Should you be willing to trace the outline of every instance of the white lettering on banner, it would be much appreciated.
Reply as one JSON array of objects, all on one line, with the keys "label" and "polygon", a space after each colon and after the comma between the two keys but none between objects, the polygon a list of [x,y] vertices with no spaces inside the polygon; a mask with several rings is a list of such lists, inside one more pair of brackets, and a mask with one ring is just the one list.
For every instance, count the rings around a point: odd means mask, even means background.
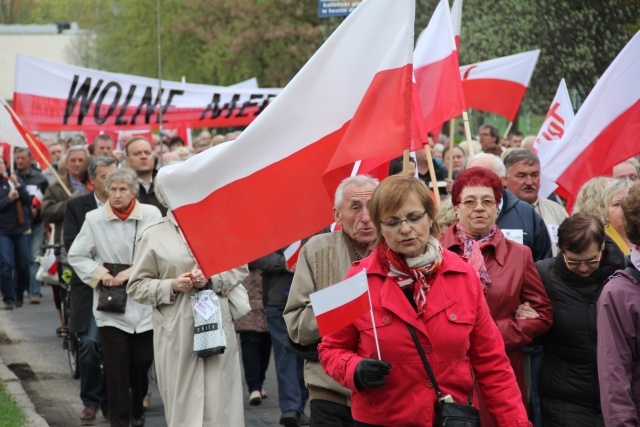
[{"label": "white lettering on banner", "polygon": [[524,233],[522,229],[501,229],[502,233],[504,234],[506,238],[510,240],[520,244],[524,244]]}]

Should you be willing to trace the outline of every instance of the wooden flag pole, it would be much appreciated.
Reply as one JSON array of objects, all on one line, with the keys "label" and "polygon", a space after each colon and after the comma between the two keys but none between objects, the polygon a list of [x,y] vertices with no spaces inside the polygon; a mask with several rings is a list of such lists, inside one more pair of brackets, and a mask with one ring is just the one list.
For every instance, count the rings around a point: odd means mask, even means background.
[{"label": "wooden flag pole", "polygon": [[466,110],[463,110],[462,113],[465,131],[466,141],[467,139],[468,149],[469,159],[473,158],[475,154],[473,148],[473,144],[472,144],[470,127],[468,119],[468,114]]},{"label": "wooden flag pole", "polygon": [[410,154],[409,149],[405,149],[403,152],[403,173],[408,173],[408,171],[410,160],[409,162]]},{"label": "wooden flag pole", "polygon": [[503,137],[506,138],[508,137],[510,130],[514,122],[510,121],[506,129]]},{"label": "wooden flag pole", "polygon": [[450,120],[449,142],[449,146],[448,151],[450,156],[447,164],[448,174],[448,179],[451,180],[453,179],[453,153],[452,149],[454,146],[455,122],[455,118]]},{"label": "wooden flag pole", "polygon": [[9,169],[9,176],[13,175],[14,171],[14,155],[15,147],[9,144],[10,150]]},{"label": "wooden flag pole", "polygon": [[33,139],[29,132],[26,132],[25,135],[30,143],[31,147],[35,149],[40,157],[45,163],[47,167],[53,174],[57,181],[63,189],[68,196],[71,196],[71,192],[68,188],[58,173],[50,162],[46,158],[43,154],[38,146]]},{"label": "wooden flag pole", "polygon": [[435,175],[434,167],[429,144],[428,143],[424,145],[424,149],[428,165],[430,177],[433,187],[434,196],[437,208],[441,203],[437,179]]}]

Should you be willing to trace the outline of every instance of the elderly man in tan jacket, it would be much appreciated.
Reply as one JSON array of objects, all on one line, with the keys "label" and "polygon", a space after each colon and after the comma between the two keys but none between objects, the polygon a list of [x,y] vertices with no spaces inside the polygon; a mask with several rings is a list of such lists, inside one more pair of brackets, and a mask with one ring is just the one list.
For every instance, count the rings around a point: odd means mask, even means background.
[{"label": "elderly man in tan jacket", "polygon": [[310,412],[312,425],[353,426],[350,408],[350,391],[338,384],[324,372],[318,360],[317,345],[320,341],[320,337],[309,295],[314,292],[342,281],[354,261],[368,256],[377,242],[377,234],[369,216],[367,203],[379,181],[366,176],[356,176],[345,179],[338,187],[335,194],[334,215],[337,224],[342,227],[342,231],[314,236],[303,247],[300,253],[284,314],[292,347],[305,359],[304,378],[310,393]]}]

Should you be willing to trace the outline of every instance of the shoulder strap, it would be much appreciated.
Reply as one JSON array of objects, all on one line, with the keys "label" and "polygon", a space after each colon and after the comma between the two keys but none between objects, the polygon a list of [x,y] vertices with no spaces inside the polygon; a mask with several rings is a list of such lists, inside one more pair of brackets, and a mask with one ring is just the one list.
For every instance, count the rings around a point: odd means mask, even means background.
[{"label": "shoulder strap", "polygon": [[635,284],[640,284],[640,273],[636,268],[632,266],[629,266],[625,268],[625,271],[632,275],[635,280],[637,283]]}]

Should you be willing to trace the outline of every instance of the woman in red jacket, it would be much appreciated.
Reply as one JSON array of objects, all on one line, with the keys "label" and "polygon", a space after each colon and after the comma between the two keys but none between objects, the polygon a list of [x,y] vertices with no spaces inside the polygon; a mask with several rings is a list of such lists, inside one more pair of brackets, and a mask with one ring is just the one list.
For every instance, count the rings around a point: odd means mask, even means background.
[{"label": "woman in red jacket", "polygon": [[[450,227],[440,239],[443,246],[459,255],[474,269],[482,284],[485,297],[492,317],[497,325],[503,340],[522,395],[526,396],[525,374],[522,348],[548,330],[552,322],[552,307],[535,265],[529,248],[506,238],[502,231],[495,225],[502,196],[502,182],[496,174],[484,168],[474,167],[461,172],[454,183],[452,193],[452,201],[459,221]],[[483,427],[491,427],[491,421],[481,401]]]},{"label": "woman in red jacket", "polygon": [[[397,175],[384,180],[374,192],[370,202],[370,215],[382,241],[370,256],[354,264],[347,276],[366,270],[375,323],[368,313],[349,326],[324,337],[319,347],[319,357],[323,367],[338,383],[352,390],[352,413],[356,426],[432,426],[434,421],[435,391],[407,325],[412,326],[443,393],[451,395],[457,403],[466,403],[472,391],[475,377],[495,423],[500,426],[529,426],[525,409],[498,330],[490,315],[478,277],[471,267],[456,255],[443,248],[434,236],[436,207],[424,183],[413,177]],[[382,360],[378,360],[373,326],[374,322]],[[477,406],[477,396],[473,392],[473,402]]]}]

